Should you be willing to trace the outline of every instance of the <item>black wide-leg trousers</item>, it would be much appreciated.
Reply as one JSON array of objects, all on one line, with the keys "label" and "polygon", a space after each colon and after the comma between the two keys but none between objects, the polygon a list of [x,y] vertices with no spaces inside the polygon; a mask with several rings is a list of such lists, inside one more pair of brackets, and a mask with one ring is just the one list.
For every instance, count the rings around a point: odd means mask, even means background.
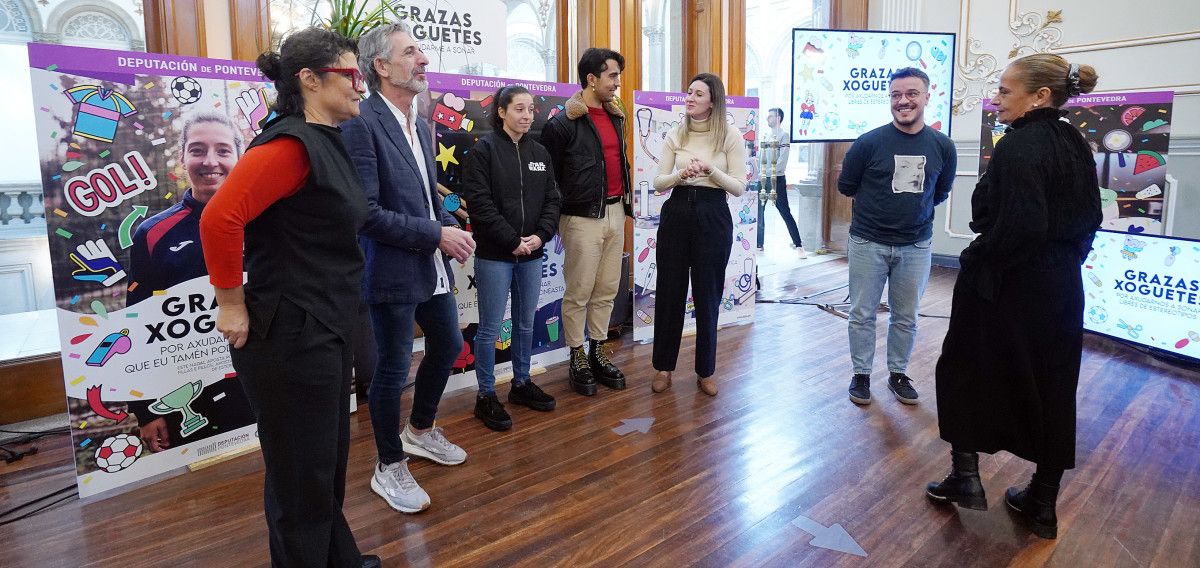
[{"label": "black wide-leg trousers", "polygon": [[653,353],[652,364],[657,371],[675,371],[683,327],[690,275],[697,324],[695,370],[701,378],[714,375],[716,363],[716,335],[726,269],[733,241],[733,225],[725,191],[719,189],[677,186],[663,206],[657,235],[656,256],[657,269]]}]

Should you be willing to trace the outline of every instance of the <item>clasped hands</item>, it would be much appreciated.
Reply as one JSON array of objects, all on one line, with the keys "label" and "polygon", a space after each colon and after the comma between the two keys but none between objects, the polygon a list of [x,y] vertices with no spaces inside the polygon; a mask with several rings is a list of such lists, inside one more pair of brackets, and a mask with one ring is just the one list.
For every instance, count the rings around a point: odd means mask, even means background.
[{"label": "clasped hands", "polygon": [[681,180],[691,179],[697,177],[710,175],[713,170],[710,165],[696,158],[692,158],[687,167],[679,171],[679,175]]},{"label": "clasped hands", "polygon": [[521,237],[521,244],[512,251],[513,256],[524,256],[532,254],[535,251],[542,247],[543,241],[536,235],[528,235],[530,236]]}]

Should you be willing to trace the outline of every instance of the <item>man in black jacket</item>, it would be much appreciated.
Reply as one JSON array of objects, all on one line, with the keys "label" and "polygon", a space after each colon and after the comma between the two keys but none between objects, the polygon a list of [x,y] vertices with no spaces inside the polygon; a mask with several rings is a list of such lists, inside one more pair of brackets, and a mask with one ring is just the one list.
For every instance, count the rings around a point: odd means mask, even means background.
[{"label": "man in black jacket", "polygon": [[[597,381],[613,389],[625,389],[625,376],[608,358],[603,346],[620,278],[624,239],[625,215],[632,215],[629,173],[624,138],[624,113],[616,97],[624,64],[624,57],[614,50],[591,48],[584,52],[578,65],[578,73],[583,90],[568,100],[565,111],[552,118],[542,130],[541,142],[550,152],[562,198],[559,232],[565,247],[564,275],[566,286],[562,308],[564,338],[571,349],[569,374],[572,387],[583,396],[594,396]],[[590,342],[590,357],[583,348],[585,322]]]}]

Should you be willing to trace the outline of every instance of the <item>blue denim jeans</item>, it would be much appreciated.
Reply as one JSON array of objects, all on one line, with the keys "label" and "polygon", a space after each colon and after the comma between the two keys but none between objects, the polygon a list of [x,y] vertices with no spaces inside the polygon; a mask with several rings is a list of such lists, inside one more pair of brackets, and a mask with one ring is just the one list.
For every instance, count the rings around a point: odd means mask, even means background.
[{"label": "blue denim jeans", "polygon": [[464,341],[459,325],[457,305],[454,294],[444,293],[418,304],[388,303],[371,304],[369,308],[378,352],[378,366],[368,392],[370,415],[380,462],[387,464],[401,460],[405,456],[400,440],[400,412],[401,395],[409,374],[415,330],[414,322],[420,325],[424,335],[425,353],[416,373],[413,406],[409,421],[415,429],[431,428],[452,367],[463,347]]},{"label": "blue denim jeans", "polygon": [[915,341],[919,303],[929,277],[931,262],[931,239],[905,246],[896,246],[881,244],[851,235],[848,244],[850,309],[848,330],[852,364],[854,374],[870,374],[873,367],[876,337],[876,315],[885,284],[887,285],[890,320],[887,337],[887,364],[890,372],[905,373]]},{"label": "blue denim jeans", "polygon": [[529,380],[534,320],[541,286],[542,264],[539,260],[520,263],[475,258],[476,285],[478,292],[478,308],[480,320],[475,339],[476,374],[480,395],[495,394],[495,344],[502,327],[504,312],[511,292],[512,302],[511,317],[508,328],[511,333],[510,349],[514,372],[513,385],[520,385]]}]

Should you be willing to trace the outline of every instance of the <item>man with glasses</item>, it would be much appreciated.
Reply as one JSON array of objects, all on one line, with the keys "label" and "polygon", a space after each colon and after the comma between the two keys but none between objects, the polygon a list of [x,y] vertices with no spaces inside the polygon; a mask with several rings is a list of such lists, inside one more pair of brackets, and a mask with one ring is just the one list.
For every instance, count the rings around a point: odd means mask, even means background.
[{"label": "man with glasses", "polygon": [[[414,97],[428,88],[425,72],[428,61],[404,22],[378,26],[359,39],[359,66],[373,94],[360,104],[361,115],[341,125],[346,148],[354,164],[367,197],[368,217],[359,234],[367,261],[363,290],[369,309],[378,352],[378,367],[369,389],[369,409],[379,458],[370,485],[395,510],[411,514],[429,507],[430,497],[414,480],[407,466],[407,456],[419,456],[443,465],[458,465],[467,458],[465,451],[447,440],[433,422],[452,367],[465,342],[460,331],[448,257],[464,263],[476,246],[470,234],[458,228],[454,219],[444,208],[437,190],[431,134],[426,124],[415,116]],[[400,395],[407,381],[414,339],[414,321],[424,332],[425,353],[416,373],[411,415],[401,431]]]},{"label": "man with glasses", "polygon": [[873,367],[876,333],[876,315],[884,287],[888,287],[888,309],[891,315],[887,337],[888,388],[902,404],[918,404],[918,394],[906,372],[916,334],[919,302],[930,273],[933,208],[949,196],[955,175],[957,156],[949,137],[924,124],[924,109],[930,98],[928,75],[912,67],[897,70],[890,76],[890,104],[893,121],[859,137],[845,156],[838,186],[840,192],[854,199],[848,247],[850,300],[849,339],[853,372],[848,398],[860,405],[870,404],[870,377]]}]

